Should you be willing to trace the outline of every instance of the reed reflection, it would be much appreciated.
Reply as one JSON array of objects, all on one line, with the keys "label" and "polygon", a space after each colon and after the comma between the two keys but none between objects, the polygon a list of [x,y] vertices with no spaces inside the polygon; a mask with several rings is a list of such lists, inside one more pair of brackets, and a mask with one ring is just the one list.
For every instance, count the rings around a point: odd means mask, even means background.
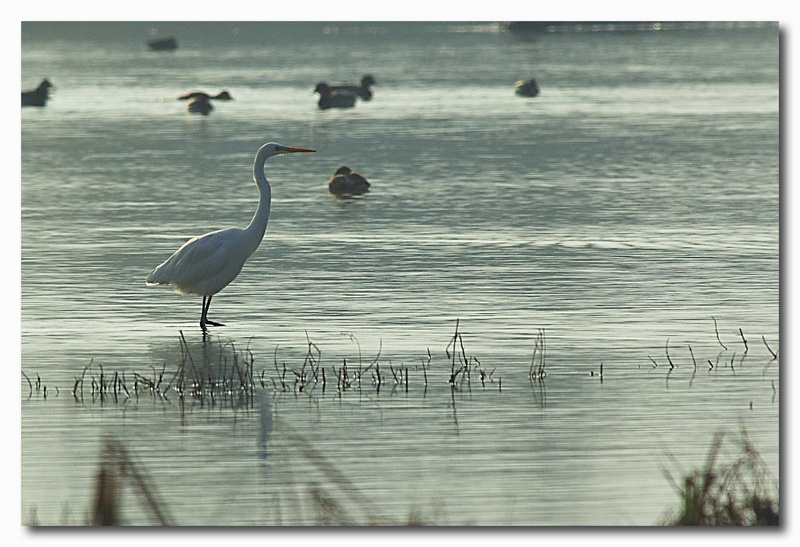
[{"label": "reed reflection", "polygon": [[203,407],[210,405],[234,409],[254,409],[257,387],[263,387],[263,379],[259,380],[254,370],[254,356],[248,345],[211,336],[204,332],[186,337],[181,330],[178,337],[152,350],[155,362],[162,364],[160,373],[154,365],[154,380],[144,385],[160,397],[177,398],[183,413],[186,403]]}]

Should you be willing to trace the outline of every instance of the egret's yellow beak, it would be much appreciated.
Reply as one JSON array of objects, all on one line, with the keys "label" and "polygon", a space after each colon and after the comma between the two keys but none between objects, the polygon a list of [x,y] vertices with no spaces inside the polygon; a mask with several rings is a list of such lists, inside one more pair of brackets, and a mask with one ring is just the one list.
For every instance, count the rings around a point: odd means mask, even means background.
[{"label": "egret's yellow beak", "polygon": [[309,148],[293,147],[285,146],[287,147],[283,147],[282,151],[287,153],[306,152],[316,152],[316,150],[310,149]]}]

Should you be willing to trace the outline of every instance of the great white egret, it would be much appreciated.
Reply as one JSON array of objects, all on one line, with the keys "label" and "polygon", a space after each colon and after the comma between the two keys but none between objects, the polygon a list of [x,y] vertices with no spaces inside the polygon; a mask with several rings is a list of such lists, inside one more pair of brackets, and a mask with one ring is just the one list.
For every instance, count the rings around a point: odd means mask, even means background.
[{"label": "great white egret", "polygon": [[203,297],[200,325],[205,332],[207,325],[219,326],[223,324],[209,320],[207,316],[212,297],[237,277],[246,261],[258,247],[265,233],[269,217],[271,200],[271,188],[264,172],[265,161],[270,157],[283,154],[316,151],[308,148],[292,147],[270,142],[260,147],[255,157],[253,175],[259,190],[259,200],[256,212],[246,229],[232,228],[216,231],[190,239],[171,256],[149,274],[146,281],[148,285],[170,284],[179,294],[189,294]]},{"label": "great white egret", "polygon": [[349,108],[354,106],[356,101],[357,95],[343,91],[338,92],[331,89],[331,87],[321,81],[315,88],[314,92],[318,93],[320,96],[318,103],[319,109],[340,108]]},{"label": "great white egret", "polygon": [[369,190],[370,184],[361,174],[353,171],[348,166],[341,166],[334,174],[329,181],[328,186],[330,193],[341,196],[347,196],[360,195],[365,193]]},{"label": "great white egret", "polygon": [[540,94],[540,89],[535,79],[531,79],[525,81],[521,80],[515,83],[515,94],[526,97],[535,97]]},{"label": "great white egret", "polygon": [[21,106],[29,106],[44,107],[49,97],[49,90],[54,87],[48,79],[44,79],[35,89],[22,90],[21,95]]},{"label": "great white egret", "polygon": [[328,87],[333,91],[338,92],[345,92],[356,95],[364,100],[370,100],[373,94],[371,90],[371,86],[377,84],[372,75],[363,75],[360,85],[344,84],[333,84]]}]

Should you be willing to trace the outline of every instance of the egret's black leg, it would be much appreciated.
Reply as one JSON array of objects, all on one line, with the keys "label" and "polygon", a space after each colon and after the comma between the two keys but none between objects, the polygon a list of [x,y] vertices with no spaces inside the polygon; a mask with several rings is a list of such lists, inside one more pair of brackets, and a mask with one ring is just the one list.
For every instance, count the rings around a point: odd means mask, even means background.
[{"label": "egret's black leg", "polygon": [[208,310],[210,306],[211,300],[213,295],[205,296],[204,294],[203,300],[201,318],[200,323],[201,329],[206,330],[206,325],[213,326],[224,326],[224,324],[209,320],[207,317]]}]

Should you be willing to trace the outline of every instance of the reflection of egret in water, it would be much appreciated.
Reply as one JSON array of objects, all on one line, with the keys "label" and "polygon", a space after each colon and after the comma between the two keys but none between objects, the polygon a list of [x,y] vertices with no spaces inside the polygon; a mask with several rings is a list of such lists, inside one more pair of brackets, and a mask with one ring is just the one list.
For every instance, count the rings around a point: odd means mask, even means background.
[{"label": "reflection of egret in water", "polygon": [[260,396],[268,390],[261,390],[258,398],[267,404],[261,407],[261,438],[269,441],[262,445],[262,456],[261,461],[264,508],[268,516],[265,520],[272,525],[305,526],[309,525],[326,526],[396,525],[415,524],[410,516],[408,522],[399,521],[383,513],[373,500],[363,492],[348,470],[340,468],[335,460],[336,456],[318,449],[312,440],[294,430],[287,422],[272,414],[272,401],[269,395]]},{"label": "reflection of egret in water", "polygon": [[261,456],[265,461],[269,454],[269,442],[272,434],[273,426],[273,411],[271,394],[268,389],[260,389],[257,394],[257,398],[259,410],[259,446],[261,450]]},{"label": "reflection of egret in water", "polygon": [[250,408],[254,407],[255,389],[260,383],[254,370],[254,357],[247,344],[238,344],[231,340],[226,341],[206,335],[185,337],[182,331],[179,336],[152,350],[155,362],[163,363],[162,384],[159,388],[166,398],[177,397],[182,409],[187,405],[203,407],[209,405],[228,407],[234,410]]}]

